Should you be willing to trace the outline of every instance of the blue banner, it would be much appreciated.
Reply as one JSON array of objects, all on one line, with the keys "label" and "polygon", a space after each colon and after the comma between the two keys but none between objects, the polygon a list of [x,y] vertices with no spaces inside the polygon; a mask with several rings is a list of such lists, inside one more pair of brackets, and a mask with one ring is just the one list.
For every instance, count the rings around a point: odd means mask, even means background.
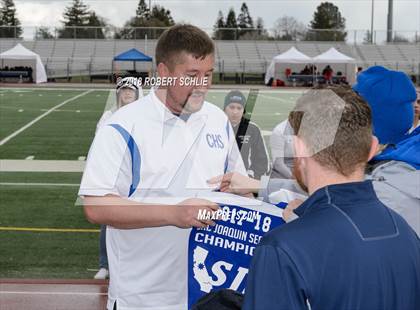
[{"label": "blue banner", "polygon": [[222,219],[216,221],[216,226],[200,229],[192,229],[189,240],[188,259],[188,305],[189,309],[202,296],[212,291],[224,288],[232,289],[243,293],[245,289],[248,270],[254,251],[260,240],[265,233],[278,226],[284,223],[283,219],[279,216],[272,215],[234,205],[220,205]]}]

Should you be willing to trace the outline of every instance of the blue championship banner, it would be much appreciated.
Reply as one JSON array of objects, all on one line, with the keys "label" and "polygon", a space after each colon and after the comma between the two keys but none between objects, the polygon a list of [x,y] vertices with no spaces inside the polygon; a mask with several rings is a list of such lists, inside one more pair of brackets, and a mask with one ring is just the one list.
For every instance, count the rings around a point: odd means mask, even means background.
[{"label": "blue championship banner", "polygon": [[[248,270],[254,251],[264,234],[276,227],[284,223],[283,219],[274,212],[270,214],[262,212],[257,209],[250,209],[235,205],[219,204],[221,208],[218,214],[220,219],[216,221],[216,226],[199,229],[193,228],[189,238],[188,261],[188,309],[202,296],[214,290],[229,288],[243,293],[245,289]],[[284,206],[265,205],[272,209],[278,209]],[[266,212],[268,207],[262,209]]]}]

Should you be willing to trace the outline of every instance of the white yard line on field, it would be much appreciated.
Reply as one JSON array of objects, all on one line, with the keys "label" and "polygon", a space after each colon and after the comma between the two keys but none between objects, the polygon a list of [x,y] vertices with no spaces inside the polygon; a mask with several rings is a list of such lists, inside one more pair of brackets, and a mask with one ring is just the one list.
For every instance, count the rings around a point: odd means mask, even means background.
[{"label": "white yard line on field", "polygon": [[66,104],[83,96],[93,91],[94,90],[89,90],[82,93],[64,101],[61,103],[53,107],[33,120],[14,132],[10,135],[0,141],[0,146],[3,145],[16,136],[49,114],[55,110]]}]

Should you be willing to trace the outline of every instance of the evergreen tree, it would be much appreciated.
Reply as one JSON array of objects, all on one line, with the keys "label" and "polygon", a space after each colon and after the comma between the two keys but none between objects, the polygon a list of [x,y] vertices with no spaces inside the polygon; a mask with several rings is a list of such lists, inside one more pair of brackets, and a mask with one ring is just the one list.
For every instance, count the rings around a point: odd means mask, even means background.
[{"label": "evergreen tree", "polygon": [[136,17],[139,18],[143,18],[148,19],[150,16],[150,10],[147,5],[145,1],[146,0],[140,0],[136,10]]},{"label": "evergreen tree", "polygon": [[[143,38],[147,35],[148,39],[157,39],[164,30],[165,29],[142,29],[149,27],[169,27],[174,25],[174,21],[171,15],[171,12],[163,7],[158,5],[153,6],[151,10],[148,7],[144,0],[140,0],[136,12],[136,16],[132,17],[128,22],[126,22],[123,29],[115,34],[115,38],[130,39],[138,39]],[[136,28],[137,27],[143,27],[141,28]]]},{"label": "evergreen tree", "polygon": [[63,22],[65,26],[83,26],[87,24],[89,17],[89,10],[88,6],[83,3],[82,0],[73,0],[72,6],[66,8],[66,9],[63,15],[64,16],[64,20]]},{"label": "evergreen tree", "polygon": [[[308,35],[306,36],[307,40],[320,41],[345,41],[347,34],[345,31],[345,18],[341,14],[337,6],[332,3],[328,2],[322,2],[317,8],[313,15],[313,19],[310,23],[310,27],[312,31],[308,32]],[[321,31],[326,30],[328,31]]]},{"label": "evergreen tree", "polygon": [[224,17],[222,11],[219,10],[218,15],[216,22],[214,26],[213,34],[213,38],[217,40],[223,40],[224,36],[223,38],[224,33],[223,28],[225,28],[225,24]]},{"label": "evergreen tree", "polygon": [[[90,14],[88,6],[83,3],[82,0],[73,0],[72,5],[66,8],[63,14],[63,20],[62,22],[64,26],[63,28],[58,30],[58,38],[89,38],[89,31],[86,30],[88,29],[83,27],[88,26]],[[73,28],[75,27],[81,27],[83,28]]]},{"label": "evergreen tree", "polygon": [[248,33],[253,32],[253,30],[244,30],[247,29],[252,29],[254,26],[253,20],[250,15],[248,7],[244,1],[241,6],[239,16],[238,14],[237,20],[237,24],[239,28],[241,28],[240,32],[239,33],[239,37],[242,37]]},{"label": "evergreen tree", "polygon": [[252,17],[250,15],[248,7],[246,4],[247,3],[242,3],[242,5],[237,20],[238,27],[245,29],[248,28],[253,28],[254,25]]},{"label": "evergreen tree", "polygon": [[232,28],[225,31],[224,38],[224,39],[228,40],[232,40],[237,39],[237,28],[238,28],[236,16],[235,12],[233,8],[230,8],[226,19],[225,28]]},{"label": "evergreen tree", "polygon": [[171,15],[171,12],[163,7],[158,5],[154,5],[152,9],[150,16],[150,26],[170,27],[170,26],[174,25],[174,21]]},{"label": "evergreen tree", "polygon": [[22,33],[21,23],[17,17],[16,10],[13,0],[1,0],[0,15],[0,30],[0,38],[19,38]]},{"label": "evergreen tree", "polygon": [[[82,0],[73,0],[72,4],[65,8],[63,15],[63,28],[58,29],[58,38],[96,38],[101,39],[105,38],[105,27],[107,24],[104,18],[98,16],[95,12],[90,10],[88,6],[84,4]],[[89,28],[94,27],[96,28]]]},{"label": "evergreen tree", "polygon": [[88,26],[93,27],[97,27],[95,28],[89,28],[88,33],[89,31],[89,37],[95,38],[98,39],[105,39],[105,32],[104,30],[107,24],[106,23],[104,19],[96,14],[96,13],[92,11],[89,15],[88,20]]}]

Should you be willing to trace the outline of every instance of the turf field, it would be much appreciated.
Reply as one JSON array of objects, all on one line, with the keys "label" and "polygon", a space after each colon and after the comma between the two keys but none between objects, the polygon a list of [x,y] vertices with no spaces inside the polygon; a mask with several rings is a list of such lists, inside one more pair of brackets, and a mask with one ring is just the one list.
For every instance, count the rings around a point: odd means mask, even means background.
[{"label": "turf field", "polygon": [[[82,208],[76,204],[78,187],[82,172],[8,172],[3,161],[0,165],[0,278],[91,278],[97,268],[99,235],[97,226],[92,225],[85,220]],[[95,132],[96,125],[105,108],[113,102],[114,94],[108,90],[83,90],[28,88],[0,88],[0,160],[51,160],[81,161],[85,159]],[[285,119],[301,92],[297,91],[282,91],[260,90],[254,104],[251,99],[247,110],[252,112],[251,119],[259,125],[267,139],[274,126]],[[207,100],[223,107],[223,98],[229,90],[216,89],[209,92]]]}]

